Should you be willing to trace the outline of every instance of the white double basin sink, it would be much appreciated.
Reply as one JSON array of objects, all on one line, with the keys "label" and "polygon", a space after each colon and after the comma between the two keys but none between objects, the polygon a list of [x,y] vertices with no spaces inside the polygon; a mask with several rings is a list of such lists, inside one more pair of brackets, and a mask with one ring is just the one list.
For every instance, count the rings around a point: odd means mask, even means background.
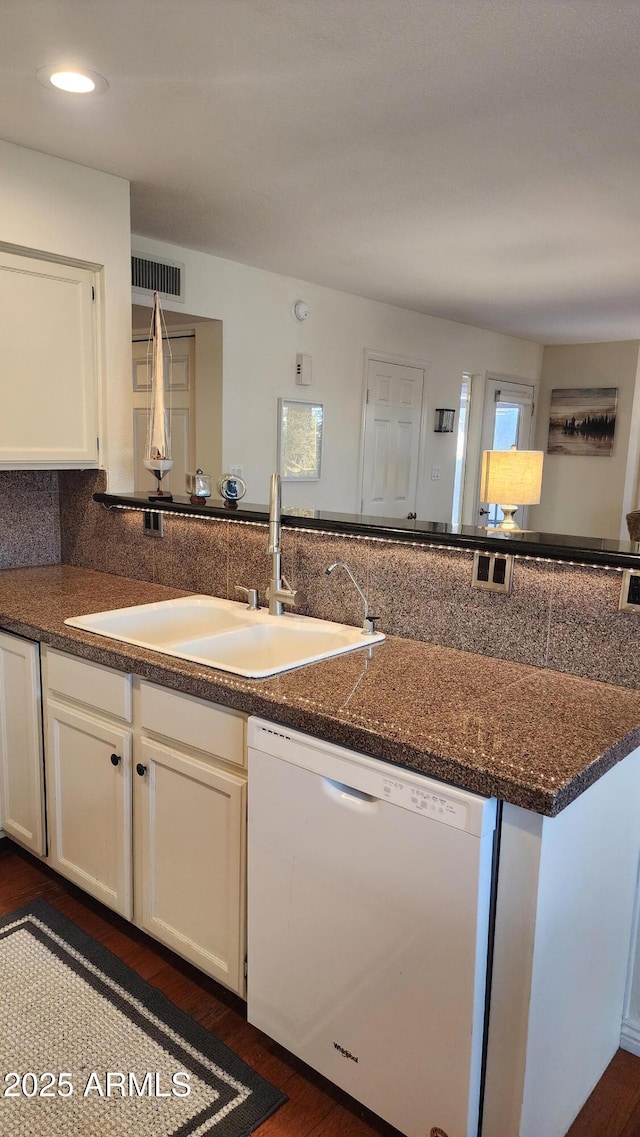
[{"label": "white double basin sink", "polygon": [[195,595],[178,599],[113,610],[66,619],[65,625],[249,678],[262,678],[374,644],[385,638],[383,633],[364,634],[360,628],[288,613],[281,616],[273,616],[265,609],[250,610],[241,603],[203,595]]}]

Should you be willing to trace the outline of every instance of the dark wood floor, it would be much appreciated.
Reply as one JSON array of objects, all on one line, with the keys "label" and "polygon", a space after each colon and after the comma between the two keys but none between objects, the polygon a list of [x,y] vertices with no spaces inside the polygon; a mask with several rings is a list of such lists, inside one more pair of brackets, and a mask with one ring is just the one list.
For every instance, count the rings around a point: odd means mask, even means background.
[{"label": "dark wood floor", "polygon": [[[381,1122],[292,1057],[246,1022],[243,1002],[99,904],[5,839],[0,842],[0,916],[41,896],[122,959],[150,983],[164,992],[173,1002],[217,1036],[261,1074],[288,1095],[289,1101],[257,1131],[261,1137],[398,1137],[397,1131]],[[640,1137],[640,1060],[620,1049],[566,1137]]]}]

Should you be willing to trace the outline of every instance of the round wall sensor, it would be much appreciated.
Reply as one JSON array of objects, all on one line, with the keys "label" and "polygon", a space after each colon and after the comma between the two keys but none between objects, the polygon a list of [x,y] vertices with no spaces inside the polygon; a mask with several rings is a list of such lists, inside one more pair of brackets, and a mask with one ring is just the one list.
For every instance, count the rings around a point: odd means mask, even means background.
[{"label": "round wall sensor", "polygon": [[292,315],[297,321],[302,322],[307,319],[310,313],[308,306],[303,300],[296,300],[292,305]]}]

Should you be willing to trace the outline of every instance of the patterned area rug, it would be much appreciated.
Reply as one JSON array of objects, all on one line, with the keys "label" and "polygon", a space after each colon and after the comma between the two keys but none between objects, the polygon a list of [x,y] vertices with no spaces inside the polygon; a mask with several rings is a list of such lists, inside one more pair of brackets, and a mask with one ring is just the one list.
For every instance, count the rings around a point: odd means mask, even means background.
[{"label": "patterned area rug", "polygon": [[246,1137],[288,1099],[109,951],[41,900],[0,919],[0,1132],[3,1137],[165,1137]]}]

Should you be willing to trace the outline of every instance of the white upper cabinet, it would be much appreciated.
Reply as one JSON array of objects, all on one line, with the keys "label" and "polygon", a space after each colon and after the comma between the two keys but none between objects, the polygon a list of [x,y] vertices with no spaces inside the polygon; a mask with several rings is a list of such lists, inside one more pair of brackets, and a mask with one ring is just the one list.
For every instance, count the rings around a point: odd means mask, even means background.
[{"label": "white upper cabinet", "polygon": [[59,468],[98,466],[98,411],[97,274],[90,269],[0,251],[0,360],[2,368],[3,405],[0,420],[0,469]]}]

